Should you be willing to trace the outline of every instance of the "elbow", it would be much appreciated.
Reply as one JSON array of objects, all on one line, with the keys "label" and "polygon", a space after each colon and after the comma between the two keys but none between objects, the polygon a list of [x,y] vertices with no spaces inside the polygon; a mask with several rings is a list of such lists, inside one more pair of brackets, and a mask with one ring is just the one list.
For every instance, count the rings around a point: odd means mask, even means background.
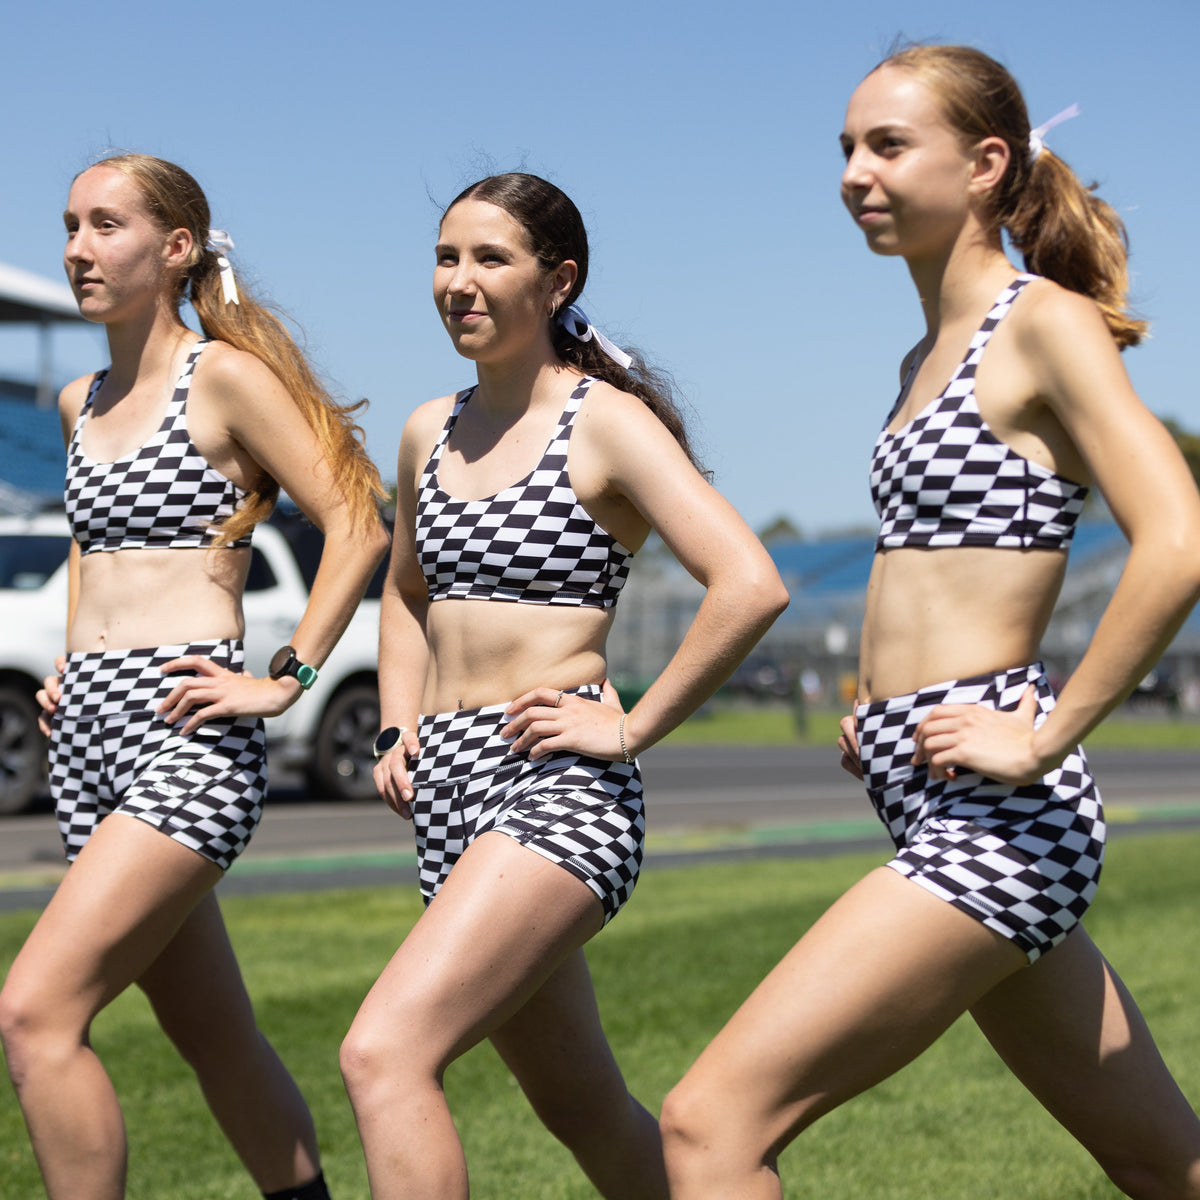
[{"label": "elbow", "polygon": [[1165,549],[1165,560],[1169,565],[1169,571],[1193,605],[1200,599],[1200,523],[1181,523],[1170,530],[1170,543]]},{"label": "elbow", "polygon": [[758,577],[748,581],[746,595],[747,601],[760,615],[761,623],[764,629],[774,622],[786,609],[790,602],[789,594],[777,571],[771,566],[770,570],[763,571]]},{"label": "elbow", "polygon": [[384,559],[391,547],[391,536],[382,522],[377,522],[371,536],[370,542],[374,565],[377,566]]},{"label": "elbow", "polygon": [[387,553],[391,544],[391,537],[386,527],[379,518],[372,521],[355,525],[348,523],[341,528],[326,530],[326,541],[338,542],[346,552],[369,562],[371,570],[375,569]]},{"label": "elbow", "polygon": [[1188,577],[1187,582],[1188,586],[1186,607],[1189,612],[1200,600],[1200,563],[1193,568]]}]

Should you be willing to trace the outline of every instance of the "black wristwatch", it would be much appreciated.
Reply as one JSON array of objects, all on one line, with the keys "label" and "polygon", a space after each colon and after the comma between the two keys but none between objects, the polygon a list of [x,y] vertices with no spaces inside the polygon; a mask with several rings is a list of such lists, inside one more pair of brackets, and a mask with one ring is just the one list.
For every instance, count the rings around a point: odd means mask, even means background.
[{"label": "black wristwatch", "polygon": [[319,678],[317,669],[300,662],[292,646],[286,645],[277,650],[270,661],[268,671],[270,678],[277,679],[287,676],[295,677],[306,691]]},{"label": "black wristwatch", "polygon": [[405,729],[393,726],[384,729],[378,734],[373,743],[374,756],[379,759],[387,755],[399,744]]}]

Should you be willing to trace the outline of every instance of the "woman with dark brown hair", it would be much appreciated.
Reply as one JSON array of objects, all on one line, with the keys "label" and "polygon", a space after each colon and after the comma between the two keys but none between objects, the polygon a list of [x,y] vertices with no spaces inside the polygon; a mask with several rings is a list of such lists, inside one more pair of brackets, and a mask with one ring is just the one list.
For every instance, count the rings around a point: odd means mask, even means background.
[{"label": "woman with dark brown hair", "polygon": [[[457,196],[442,216],[434,272],[434,302],[457,351],[476,364],[478,385],[420,406],[406,424],[399,451],[396,533],[382,604],[377,786],[393,809],[414,821],[426,909],[366,998],[342,1049],[342,1066],[365,1148],[373,1197],[448,1200],[468,1195],[466,1162],[441,1086],[446,1066],[478,1041],[490,1039],[547,1127],[570,1148],[601,1195],[621,1200],[667,1195],[657,1122],[629,1093],[604,1036],[582,947],[626,903],[639,875],[645,824],[636,753],[655,743],[717,689],[786,603],[786,594],[765,548],[695,468],[670,394],[640,360],[609,343],[575,305],[589,269],[587,236],[577,208],[559,188],[533,175],[509,174],[484,179]],[[605,641],[632,556],[653,528],[707,590],[698,614],[673,660],[627,715],[606,680]]]},{"label": "woman with dark brown hair", "polygon": [[[1177,447],[1133,392],[1117,353],[1144,331],[1126,309],[1126,253],[1120,220],[1044,144],[1049,125],[1034,130],[1010,73],[988,56],[963,46],[917,46],[891,56],[851,96],[841,140],[846,160],[841,196],[873,252],[905,259],[922,305],[927,333],[901,364],[901,392],[874,447],[870,483],[882,524],[867,594],[855,714],[842,721],[844,765],[861,779],[896,846],[896,857],[861,880],[831,907],[740,1008],[667,1099],[661,1123],[673,1198],[779,1197],[778,1154],[820,1116],[904,1066],[968,1010],[1008,1066],[1131,1197],[1200,1196],[1200,1124],[1164,1066],[1138,1009],[1079,924],[1095,894],[1106,839],[1100,796],[1079,742],[1118,704],[1163,652],[1200,593],[1200,499]],[[1130,558],[1087,652],[1056,700],[1036,656],[1064,574],[1069,542],[1090,482],[1097,484],[1131,543]],[[1025,260],[1019,273],[1004,254],[1005,231]]]},{"label": "woman with dark brown hair", "polygon": [[[67,274],[85,318],[105,325],[112,365],[65,387],[59,408],[68,452],[66,503],[72,530],[67,655],[41,695],[51,742],[51,785],[70,868],[9,971],[0,998],[0,1036],[48,1195],[55,1200],[114,1200],[125,1193],[126,1142],[118,1099],[88,1037],[98,1011],[134,982],[146,993],[165,1032],[195,1071],[212,1112],[265,1196],[298,1200],[327,1198],[312,1121],[295,1083],[258,1029],[212,890],[250,838],[262,811],[266,782],[263,720],[300,700],[347,624],[387,543],[375,504],[381,486],[348,409],[333,402],[280,322],[237,285],[230,262],[231,238],[210,226],[206,197],[189,173],[161,159],[133,154],[102,160],[75,177],[65,213]],[[261,680],[242,670],[242,598],[254,525],[268,514],[281,486],[323,531],[326,545],[304,616]],[[193,303],[204,335],[197,335],[179,316],[183,300]]]}]

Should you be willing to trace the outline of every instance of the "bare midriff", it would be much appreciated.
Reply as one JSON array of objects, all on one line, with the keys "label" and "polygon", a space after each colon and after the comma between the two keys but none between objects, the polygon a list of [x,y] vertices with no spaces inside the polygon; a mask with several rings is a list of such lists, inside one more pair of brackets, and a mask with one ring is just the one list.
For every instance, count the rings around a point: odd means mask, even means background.
[{"label": "bare midriff", "polygon": [[606,671],[604,644],[616,609],[479,600],[446,599],[430,603],[425,628],[430,657],[421,711],[428,714],[507,703],[540,685],[560,690],[603,681]]},{"label": "bare midriff", "polygon": [[245,634],[241,598],[250,559],[250,549],[135,549],[93,552],[81,557],[79,599],[68,636],[68,651],[85,652],[154,647],[214,639],[235,639]]},{"label": "bare midriff", "polygon": [[934,549],[908,547],[877,552],[868,585],[860,655],[858,694],[859,703],[908,694],[930,685],[995,672],[1035,662],[1066,570],[1066,551],[996,549],[992,547],[953,547]]}]

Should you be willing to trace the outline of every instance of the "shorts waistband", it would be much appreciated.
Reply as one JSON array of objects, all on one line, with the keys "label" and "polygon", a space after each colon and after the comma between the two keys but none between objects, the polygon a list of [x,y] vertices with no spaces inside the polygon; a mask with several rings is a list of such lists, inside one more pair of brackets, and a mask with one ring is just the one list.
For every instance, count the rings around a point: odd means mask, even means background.
[{"label": "shorts waistband", "polygon": [[[469,721],[477,718],[503,714],[507,711],[510,702],[472,708],[462,708],[451,711],[419,715],[419,721],[423,724],[443,724],[459,719]],[[575,695],[594,700],[599,700],[603,688],[598,684],[585,684],[562,689],[563,695]]]},{"label": "shorts waistband", "polygon": [[1045,676],[1044,664],[1037,662],[996,672],[981,674],[924,686],[916,691],[869,702],[856,706],[855,713],[858,719],[902,712],[943,703],[970,703],[969,692],[978,691],[981,695],[992,689],[1006,689],[1020,683],[1033,683]]},{"label": "shorts waistband", "polygon": [[91,720],[124,717],[152,710],[186,672],[164,676],[160,667],[174,659],[191,655],[204,656],[229,669],[239,670],[243,662],[243,645],[240,639],[206,639],[193,642],[141,648],[69,653],[62,677],[63,693],[56,715],[75,720]]},{"label": "shorts waistband", "polygon": [[[507,703],[420,716],[417,729],[421,750],[413,765],[413,783],[425,785],[449,783],[468,777],[480,770],[519,772],[528,762],[528,754],[512,753],[510,740],[500,737],[499,731],[507,721]],[[564,694],[599,702],[602,691],[601,685],[588,684],[562,690]]]}]

